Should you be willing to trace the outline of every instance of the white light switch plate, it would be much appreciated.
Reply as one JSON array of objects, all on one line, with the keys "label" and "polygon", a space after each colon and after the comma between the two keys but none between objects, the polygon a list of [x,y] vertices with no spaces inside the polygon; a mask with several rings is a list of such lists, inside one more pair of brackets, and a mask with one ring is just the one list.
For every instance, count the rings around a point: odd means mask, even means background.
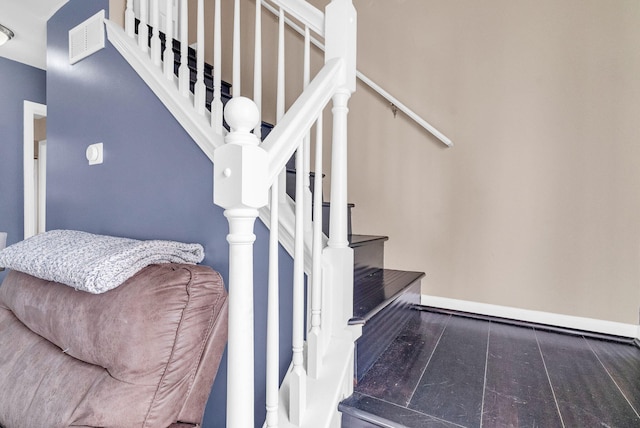
[{"label": "white light switch plate", "polygon": [[86,157],[89,162],[89,165],[103,164],[103,143],[97,143],[88,146],[86,150]]}]

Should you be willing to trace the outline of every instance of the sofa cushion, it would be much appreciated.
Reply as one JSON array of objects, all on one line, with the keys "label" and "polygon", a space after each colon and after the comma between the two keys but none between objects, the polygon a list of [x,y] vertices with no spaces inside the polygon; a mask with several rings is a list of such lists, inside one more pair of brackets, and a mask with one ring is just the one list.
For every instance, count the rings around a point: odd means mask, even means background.
[{"label": "sofa cushion", "polygon": [[206,266],[164,264],[149,266],[115,289],[99,295],[93,295],[16,271],[9,272],[0,290],[0,424],[8,428],[44,426],[51,427],[86,426],[117,427],[165,427],[176,421],[189,395],[211,332],[226,320],[226,294],[220,275]]}]

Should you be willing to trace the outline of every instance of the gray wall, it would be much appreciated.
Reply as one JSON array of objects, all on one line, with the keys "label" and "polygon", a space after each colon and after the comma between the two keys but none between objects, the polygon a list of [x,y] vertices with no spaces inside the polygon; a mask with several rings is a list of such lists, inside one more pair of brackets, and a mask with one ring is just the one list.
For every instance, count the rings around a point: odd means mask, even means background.
[{"label": "gray wall", "polygon": [[[0,168],[0,231],[8,232],[7,245],[14,243],[22,239],[24,234],[23,207],[23,105],[25,100],[41,103],[45,103],[46,89],[46,76],[43,70],[12,61],[4,58],[0,58],[0,158],[2,166]],[[4,277],[5,273],[0,271],[0,282]]]},{"label": "gray wall", "polygon": [[[50,19],[48,26],[48,70],[47,74],[48,140],[47,226],[49,230],[63,228],[142,239],[165,239],[201,243],[205,248],[205,264],[217,269],[226,280],[228,276],[227,222],[221,209],[213,204],[212,164],[133,70],[108,42],[105,49],[73,65],[68,64],[68,30],[100,10],[109,8],[106,0],[72,0]],[[256,394],[258,427],[264,417],[264,390],[265,310],[259,306],[256,310]],[[267,229],[259,221],[256,226],[256,260],[254,269],[257,305],[266,301]],[[210,398],[205,417],[205,427],[224,427],[226,376],[226,356]],[[290,358],[290,322],[284,310],[282,321],[282,375]],[[104,143],[104,164],[90,167],[85,158],[86,146],[99,142]],[[281,253],[283,272],[291,271],[291,259]],[[282,292],[283,303],[291,300],[290,293]]]}]

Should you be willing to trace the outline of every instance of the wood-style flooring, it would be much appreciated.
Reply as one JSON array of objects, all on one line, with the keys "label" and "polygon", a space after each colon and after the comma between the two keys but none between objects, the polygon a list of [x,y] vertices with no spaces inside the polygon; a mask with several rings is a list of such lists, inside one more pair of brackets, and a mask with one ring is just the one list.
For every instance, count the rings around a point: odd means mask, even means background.
[{"label": "wood-style flooring", "polygon": [[640,350],[635,345],[543,330],[535,327],[509,325],[499,322],[412,309],[412,315],[397,339],[393,341],[356,386],[354,395],[343,403],[344,427],[566,427],[603,427],[640,428]]}]

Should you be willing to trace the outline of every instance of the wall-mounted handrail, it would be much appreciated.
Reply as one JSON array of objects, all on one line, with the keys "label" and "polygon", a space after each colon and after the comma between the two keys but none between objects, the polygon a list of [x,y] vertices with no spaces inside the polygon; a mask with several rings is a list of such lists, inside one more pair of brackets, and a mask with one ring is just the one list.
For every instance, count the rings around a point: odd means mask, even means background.
[{"label": "wall-mounted handrail", "polygon": [[441,132],[422,118],[408,107],[377,84],[358,70],[356,74],[361,81],[366,84],[396,107],[442,142],[449,147],[453,147],[453,142]]},{"label": "wall-mounted handrail", "polygon": [[[364,83],[392,104],[443,143],[449,147],[453,147],[453,143],[451,139],[446,136],[440,131],[421,117],[407,106],[389,93],[371,79],[359,71],[356,71],[356,76]],[[298,33],[304,36],[304,30],[291,19],[286,18],[286,23]],[[277,16],[279,14],[278,10],[271,6],[267,0],[262,0],[263,6],[273,14]],[[311,41],[315,46],[324,51],[324,44],[312,36]],[[291,3],[286,0],[279,0],[279,3]]]}]

